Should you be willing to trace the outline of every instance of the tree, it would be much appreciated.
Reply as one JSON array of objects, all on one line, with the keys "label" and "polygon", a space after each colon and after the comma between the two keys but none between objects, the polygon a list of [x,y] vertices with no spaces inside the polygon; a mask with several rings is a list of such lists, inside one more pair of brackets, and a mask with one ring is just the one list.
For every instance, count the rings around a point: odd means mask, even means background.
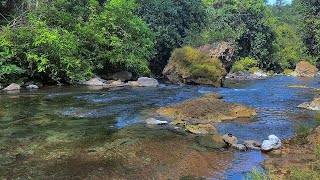
[{"label": "tree", "polygon": [[196,33],[200,31],[204,25],[206,13],[205,12],[205,8],[201,1],[202,0],[178,0],[180,1],[172,0],[137,0],[137,2],[140,6],[138,13],[148,24],[151,28],[156,34],[156,53],[155,57],[151,59],[151,69],[155,74],[160,75],[162,71],[170,57],[171,53],[175,48],[179,47],[186,42],[190,34]]}]

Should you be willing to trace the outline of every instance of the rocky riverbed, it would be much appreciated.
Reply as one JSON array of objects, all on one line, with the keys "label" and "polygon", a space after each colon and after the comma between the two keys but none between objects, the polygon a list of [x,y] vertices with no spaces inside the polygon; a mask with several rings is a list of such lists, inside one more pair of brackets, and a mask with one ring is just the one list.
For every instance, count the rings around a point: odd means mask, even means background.
[{"label": "rocky riverbed", "polygon": [[[198,178],[239,179],[247,178],[254,168],[264,171],[260,164],[266,157],[259,151],[251,150],[243,152],[223,147],[223,144],[213,144],[213,135],[199,135],[190,133],[183,128],[178,130],[169,125],[153,126],[145,125],[146,119],[153,118],[163,121],[172,122],[172,118],[159,116],[157,110],[168,107],[175,108],[182,104],[188,107],[189,103],[184,103],[193,98],[200,100],[205,97],[208,102],[212,101],[230,105],[239,104],[256,110],[256,116],[249,118],[245,117],[213,123],[216,130],[213,134],[217,133],[221,135],[231,133],[237,137],[240,144],[244,144],[246,140],[254,140],[262,142],[271,134],[276,134],[279,138],[284,139],[294,136],[296,127],[301,123],[308,127],[313,127],[315,111],[296,107],[300,104],[312,101],[318,92],[311,88],[319,88],[319,78],[303,79],[279,76],[257,81],[232,81],[226,83],[227,88],[216,88],[205,86],[173,85],[162,84],[158,87],[135,88],[127,87],[94,89],[90,87],[45,87],[32,91],[24,89],[12,92],[0,92],[0,179],[23,179],[32,178],[51,179],[55,178],[66,179],[106,178],[123,179],[161,179]],[[223,96],[223,100],[214,100],[206,93],[218,93]],[[291,88],[288,84],[310,87],[310,88]],[[212,108],[204,103],[209,110]],[[191,103],[192,107],[198,105]]]}]

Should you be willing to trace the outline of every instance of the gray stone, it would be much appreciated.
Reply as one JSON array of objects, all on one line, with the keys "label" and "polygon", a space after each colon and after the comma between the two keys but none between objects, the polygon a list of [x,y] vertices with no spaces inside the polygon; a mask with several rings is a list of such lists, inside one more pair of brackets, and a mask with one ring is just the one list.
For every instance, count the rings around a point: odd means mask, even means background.
[{"label": "gray stone", "polygon": [[222,136],[223,140],[226,144],[230,146],[231,145],[239,143],[238,142],[238,141],[237,137],[236,137],[231,134],[227,134]]},{"label": "gray stone", "polygon": [[168,122],[166,121],[161,121],[154,118],[150,118],[146,120],[146,124],[151,125],[161,125],[168,124]]},{"label": "gray stone", "polygon": [[38,89],[40,88],[36,85],[30,84],[32,85],[29,85],[25,88],[30,89]]},{"label": "gray stone", "polygon": [[7,87],[2,90],[7,91],[20,90],[21,88],[21,86],[17,84],[13,83],[11,84]]},{"label": "gray stone", "polygon": [[231,147],[241,151],[246,151],[247,150],[246,146],[245,146],[241,144],[232,144]]},{"label": "gray stone", "polygon": [[152,78],[144,77],[140,77],[137,82],[139,83],[139,86],[144,87],[158,87],[159,85],[159,83],[156,79]]},{"label": "gray stone", "polygon": [[125,81],[127,81],[131,79],[132,77],[132,73],[127,71],[123,71],[115,73],[111,76],[113,80],[120,80],[124,82]]},{"label": "gray stone", "polygon": [[105,82],[106,81],[100,78],[96,77],[97,78],[94,78],[85,82],[84,81],[84,85],[91,86],[102,86],[106,85]]},{"label": "gray stone", "polygon": [[261,143],[257,141],[251,140],[246,140],[244,146],[245,144],[246,148],[254,150],[261,150]]},{"label": "gray stone", "polygon": [[140,85],[141,84],[137,81],[129,81],[127,84],[132,87],[139,87]]}]

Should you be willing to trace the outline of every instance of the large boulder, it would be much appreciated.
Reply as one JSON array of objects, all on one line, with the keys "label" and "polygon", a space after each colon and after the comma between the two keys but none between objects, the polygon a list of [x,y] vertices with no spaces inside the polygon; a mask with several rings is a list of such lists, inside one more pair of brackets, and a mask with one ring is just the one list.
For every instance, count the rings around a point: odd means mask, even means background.
[{"label": "large boulder", "polygon": [[191,47],[187,46],[182,48],[177,49],[173,52],[171,57],[168,63],[163,72],[164,76],[168,78],[171,82],[176,83],[195,84],[212,85],[218,87],[222,86],[222,81],[223,83],[224,77],[228,74],[224,66],[218,58],[217,56],[211,56],[208,54],[203,52],[199,49],[195,49]]},{"label": "large boulder", "polygon": [[315,110],[319,111],[320,109],[320,97],[315,98],[312,102],[309,102],[303,103],[298,106],[299,108],[303,108],[311,110]]},{"label": "large boulder", "polygon": [[156,79],[152,78],[145,77],[141,77],[137,80],[137,84],[138,83],[140,87],[158,87],[159,85],[159,83]]},{"label": "large boulder", "polygon": [[21,88],[21,86],[17,84],[13,83],[11,84],[2,90],[7,91],[20,90]]},{"label": "large boulder", "polygon": [[209,55],[211,58],[215,58],[219,59],[223,66],[226,70],[228,73],[231,70],[234,63],[235,62],[233,57],[234,55],[235,50],[234,45],[233,43],[225,41],[219,41],[212,44],[206,45],[204,45],[198,48],[199,50],[205,54]]},{"label": "large boulder", "polygon": [[278,137],[274,135],[270,135],[269,137],[268,135],[268,140],[264,140],[261,146],[261,149],[264,151],[269,151],[279,149],[281,146],[281,141]]},{"label": "large boulder", "polygon": [[126,81],[131,80],[132,76],[132,73],[127,71],[123,71],[115,73],[111,76],[113,80],[121,80],[122,82]]},{"label": "large boulder", "polygon": [[301,77],[313,77],[317,76],[318,70],[317,68],[308,62],[306,61],[303,61],[299,62],[296,66],[296,68],[293,74],[294,76]]},{"label": "large boulder", "polygon": [[236,103],[224,102],[223,100],[219,99],[214,95],[210,96],[211,95],[207,95],[199,98],[190,99],[178,104],[161,108],[157,110],[157,113],[163,116],[178,119],[184,120],[193,123],[211,123],[220,122],[224,120],[228,120],[233,119],[240,117],[247,117],[256,115],[256,111],[249,107]]}]

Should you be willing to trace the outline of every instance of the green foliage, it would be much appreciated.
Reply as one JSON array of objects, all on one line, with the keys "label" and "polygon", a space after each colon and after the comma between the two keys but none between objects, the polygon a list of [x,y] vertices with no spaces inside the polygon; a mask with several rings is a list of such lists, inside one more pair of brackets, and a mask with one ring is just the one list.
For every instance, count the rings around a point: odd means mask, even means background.
[{"label": "green foliage", "polygon": [[268,71],[267,74],[271,76],[275,74],[276,73],[272,70]]},{"label": "green foliage", "polygon": [[287,76],[291,76],[293,72],[293,70],[289,69],[285,69],[283,72],[283,74]]},{"label": "green foliage", "polygon": [[241,59],[238,61],[236,61],[233,67],[232,72],[244,72],[250,69],[251,68],[255,67],[259,64],[258,63],[255,59],[247,57],[242,59]]},{"label": "green foliage", "polygon": [[300,17],[300,28],[299,30],[303,39],[304,44],[307,48],[307,54],[317,59],[318,63],[319,62],[320,56],[320,21],[319,17],[320,5],[318,1],[312,0],[294,0],[293,2],[295,10],[300,14],[299,19]]},{"label": "green foliage", "polygon": [[12,57],[2,60],[1,67],[6,67],[6,74],[18,74],[25,71],[25,75],[44,81],[52,81],[72,83],[76,83],[90,77],[95,73],[102,73],[113,72],[119,70],[128,70],[138,75],[150,75],[148,59],[154,55],[154,34],[143,20],[134,13],[138,7],[133,0],[109,0],[102,7],[97,0],[55,0],[47,3],[36,6],[25,16],[26,22],[24,25],[18,27],[6,28],[0,33],[0,37],[11,46],[1,48],[2,51],[8,49]]},{"label": "green foliage", "polygon": [[275,36],[272,28],[274,21],[271,17],[271,11],[265,6],[265,2],[262,0],[226,0],[222,1],[212,0],[204,0],[204,2],[208,8],[207,13],[209,18],[207,21],[208,27],[204,28],[200,36],[195,35],[190,41],[194,45],[199,45],[214,42],[212,41],[223,40],[234,41],[237,45],[237,59],[248,57],[252,57],[258,61],[258,66],[262,68],[270,68],[274,63],[270,57],[273,53],[273,48],[272,44],[275,39]]},{"label": "green foliage", "polygon": [[224,74],[226,74],[226,72],[221,63],[218,59],[211,58],[200,51],[189,46],[184,46],[186,47],[176,49],[172,54],[170,61],[173,61],[181,65],[181,66],[187,68],[185,69],[191,77],[201,77],[209,79],[215,82]]},{"label": "green foliage", "polygon": [[152,30],[156,33],[156,55],[151,61],[151,68],[155,74],[161,74],[163,69],[167,63],[173,50],[183,45],[191,34],[197,34],[201,30],[204,25],[206,15],[204,6],[200,0],[137,0],[137,2],[140,6],[138,13],[150,26]]},{"label": "green foliage", "polygon": [[294,68],[297,62],[304,58],[306,55],[304,54],[305,50],[304,44],[296,32],[295,32],[293,27],[288,24],[284,24],[277,26],[275,31],[276,33],[277,39],[274,44],[275,50],[276,52],[274,56],[276,63],[277,61],[282,69]]}]

